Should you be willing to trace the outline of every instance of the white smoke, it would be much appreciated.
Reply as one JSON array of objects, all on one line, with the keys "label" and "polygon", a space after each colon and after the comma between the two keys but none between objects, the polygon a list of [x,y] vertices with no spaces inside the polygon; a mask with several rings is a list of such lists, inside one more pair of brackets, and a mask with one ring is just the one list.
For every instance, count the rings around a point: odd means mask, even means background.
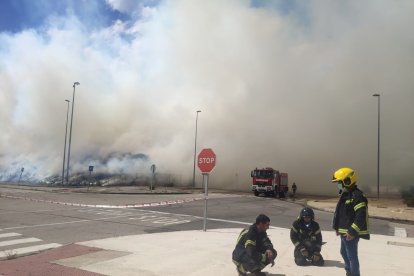
[{"label": "white smoke", "polygon": [[[369,1],[327,2],[315,1],[297,4],[282,12],[274,7],[250,5],[249,1],[164,1],[155,6],[146,6],[145,2],[107,0],[110,8],[135,15],[135,21],[115,20],[112,26],[101,29],[88,27],[73,14],[63,17],[51,17],[41,28],[0,34],[0,173],[19,171],[21,167],[38,178],[61,173],[66,113],[66,99],[72,100],[73,82],[77,81],[72,142],[71,161],[73,172],[85,171],[90,164],[105,172],[123,171],[136,172],[148,170],[151,164],[157,164],[158,171],[179,173],[189,184],[192,178],[196,111],[200,110],[198,125],[198,149],[211,146],[217,155],[217,166],[210,177],[211,187],[248,190],[250,182],[250,170],[256,167],[269,166],[289,173],[290,181],[298,183],[298,191],[334,193],[336,188],[330,181],[333,170],[347,165],[357,170],[362,188],[374,191],[376,182],[377,126],[377,100],[372,94],[381,93],[381,189],[398,190],[400,186],[412,185],[414,160],[413,93],[414,38],[412,28],[414,20],[411,14],[414,5],[413,1]],[[106,162],[115,152],[123,156],[142,154],[148,156],[148,160]],[[197,183],[201,186],[201,177],[197,169]]]}]

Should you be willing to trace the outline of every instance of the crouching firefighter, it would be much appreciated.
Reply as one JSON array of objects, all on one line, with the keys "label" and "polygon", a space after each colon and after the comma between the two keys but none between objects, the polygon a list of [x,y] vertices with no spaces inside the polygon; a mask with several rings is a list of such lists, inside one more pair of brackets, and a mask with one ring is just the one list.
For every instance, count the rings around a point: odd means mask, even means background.
[{"label": "crouching firefighter", "polygon": [[268,237],[266,232],[270,224],[270,218],[263,214],[261,214],[256,218],[256,222],[249,227],[241,231],[237,241],[237,244],[232,254],[232,258],[237,268],[239,275],[246,275],[247,272],[251,272],[254,275],[266,275],[262,270],[269,264],[274,265],[274,261],[277,255],[277,253]]},{"label": "crouching firefighter", "polygon": [[324,262],[323,258],[321,254],[322,238],[321,231],[318,223],[314,219],[314,213],[312,209],[308,207],[306,207],[301,210],[300,215],[297,220],[294,221],[290,232],[290,236],[291,240],[295,247],[294,252],[294,259],[295,263],[299,266],[314,265],[319,266],[323,266]]}]

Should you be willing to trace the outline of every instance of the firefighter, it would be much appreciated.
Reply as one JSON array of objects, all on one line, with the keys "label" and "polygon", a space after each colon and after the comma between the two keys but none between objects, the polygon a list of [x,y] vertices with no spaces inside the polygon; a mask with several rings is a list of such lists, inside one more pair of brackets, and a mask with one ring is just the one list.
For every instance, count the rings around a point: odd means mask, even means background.
[{"label": "firefighter", "polygon": [[321,230],[318,223],[314,219],[314,213],[312,209],[308,207],[306,207],[301,210],[299,217],[294,221],[290,232],[290,236],[291,240],[295,247],[294,252],[294,259],[295,263],[299,266],[313,265],[320,266],[324,266],[324,260],[321,254],[322,239]]},{"label": "firefighter", "polygon": [[293,194],[293,198],[295,198],[297,187],[297,186],[294,181],[292,187]]},{"label": "firefighter", "polygon": [[349,168],[342,168],[334,172],[332,182],[337,183],[341,195],[336,207],[333,220],[333,227],[336,231],[336,233],[341,239],[341,245],[340,252],[344,260],[345,265],[346,275],[360,275],[358,252],[358,243],[360,238],[366,239],[370,239],[368,216],[368,202],[362,191],[356,186],[357,178],[355,171]]},{"label": "firefighter", "polygon": [[269,264],[273,267],[277,253],[268,237],[266,232],[269,227],[270,223],[269,217],[263,214],[259,214],[256,219],[256,222],[249,227],[241,231],[237,241],[237,244],[232,254],[233,261],[236,266],[239,275],[246,275],[247,272],[251,272],[254,275],[267,275],[263,272],[260,271]]}]

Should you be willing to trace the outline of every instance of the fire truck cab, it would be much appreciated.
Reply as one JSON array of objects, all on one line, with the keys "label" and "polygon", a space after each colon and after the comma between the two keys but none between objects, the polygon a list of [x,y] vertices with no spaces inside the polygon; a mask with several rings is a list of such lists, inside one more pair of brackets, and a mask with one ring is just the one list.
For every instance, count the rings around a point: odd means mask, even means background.
[{"label": "fire truck cab", "polygon": [[251,190],[253,191],[255,196],[259,196],[261,193],[267,196],[273,196],[281,198],[286,198],[288,191],[288,173],[282,173],[270,167],[265,168],[259,169],[257,168],[251,171],[252,183]]}]

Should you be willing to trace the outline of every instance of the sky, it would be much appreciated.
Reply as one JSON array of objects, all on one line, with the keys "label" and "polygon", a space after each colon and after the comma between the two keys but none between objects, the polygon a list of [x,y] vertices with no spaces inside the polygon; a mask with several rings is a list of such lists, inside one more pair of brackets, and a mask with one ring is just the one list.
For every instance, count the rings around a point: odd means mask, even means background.
[{"label": "sky", "polygon": [[[250,171],[257,167],[272,167],[288,174],[290,183],[296,182],[299,192],[335,194],[338,188],[331,181],[333,172],[343,166],[355,169],[359,177],[358,184],[367,193],[376,194],[377,174],[378,100],[373,94],[380,93],[380,193],[392,192],[414,186],[414,77],[414,30],[414,1],[275,1],[213,0],[209,1],[177,0],[172,1],[98,0],[5,0],[0,2],[0,180],[5,180],[25,169],[23,178],[38,180],[61,174],[68,100],[72,102],[74,81],[81,84],[76,86],[71,147],[71,172],[88,173],[88,165],[94,165],[96,172],[136,174],[150,172],[150,166],[155,163],[158,173],[170,174],[180,183],[192,183],[196,111],[201,110],[197,122],[197,153],[203,148],[212,148],[217,156],[217,164],[209,179],[209,187],[248,191],[251,182]],[[201,186],[202,176],[196,167],[196,185]]]}]

